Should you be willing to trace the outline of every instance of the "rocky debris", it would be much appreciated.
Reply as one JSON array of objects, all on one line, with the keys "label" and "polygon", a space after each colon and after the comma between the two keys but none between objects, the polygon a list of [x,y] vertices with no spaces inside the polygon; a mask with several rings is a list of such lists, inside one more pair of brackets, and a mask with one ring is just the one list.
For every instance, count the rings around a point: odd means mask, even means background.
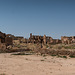
[{"label": "rocky debris", "polygon": [[36,52],[39,53],[42,55],[42,54],[55,55],[71,55],[75,56],[75,51],[63,50],[55,50],[45,49],[41,49]]},{"label": "rocky debris", "polygon": [[0,43],[0,50],[6,50],[6,44],[4,43]]}]

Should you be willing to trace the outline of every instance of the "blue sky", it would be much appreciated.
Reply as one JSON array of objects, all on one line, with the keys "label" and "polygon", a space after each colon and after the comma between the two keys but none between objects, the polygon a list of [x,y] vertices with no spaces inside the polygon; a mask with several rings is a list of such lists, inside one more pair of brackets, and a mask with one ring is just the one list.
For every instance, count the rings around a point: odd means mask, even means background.
[{"label": "blue sky", "polygon": [[0,0],[0,31],[5,32],[3,33],[11,34],[19,36],[29,37],[29,34],[32,33],[35,35],[42,35],[47,34],[45,35],[50,36],[54,38],[60,38],[62,36],[75,36],[75,0]]}]

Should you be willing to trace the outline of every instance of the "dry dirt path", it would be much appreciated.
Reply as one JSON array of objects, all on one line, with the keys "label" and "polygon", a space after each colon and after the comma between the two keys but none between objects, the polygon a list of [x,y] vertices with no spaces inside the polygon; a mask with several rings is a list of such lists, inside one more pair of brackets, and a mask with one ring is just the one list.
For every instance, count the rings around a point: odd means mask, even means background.
[{"label": "dry dirt path", "polygon": [[0,54],[0,75],[2,74],[5,75],[75,75],[75,58],[66,58],[68,59],[53,57],[49,56],[43,57],[44,56],[30,55],[11,55],[11,53],[4,53]]}]

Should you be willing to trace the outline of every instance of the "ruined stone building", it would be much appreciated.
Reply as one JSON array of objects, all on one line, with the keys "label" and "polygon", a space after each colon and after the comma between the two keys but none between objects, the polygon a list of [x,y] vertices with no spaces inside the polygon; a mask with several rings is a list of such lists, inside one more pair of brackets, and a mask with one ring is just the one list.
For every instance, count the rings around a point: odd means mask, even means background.
[{"label": "ruined stone building", "polygon": [[68,37],[66,36],[61,36],[61,40],[59,39],[53,39],[52,37],[44,35],[45,36],[36,35],[32,35],[32,33],[30,33],[30,37],[28,39],[20,36],[16,36],[9,34],[7,34],[0,32],[0,49],[5,49],[7,46],[12,45],[10,46],[15,46],[15,44],[18,45],[22,43],[22,44],[27,43],[40,44],[38,43],[43,44],[61,44],[59,43],[66,44],[70,44],[75,43],[75,36]]},{"label": "ruined stone building", "polygon": [[32,33],[30,33],[30,35],[29,42],[32,43],[42,43],[43,41],[43,36],[36,35],[32,35]]},{"label": "ruined stone building", "polygon": [[0,43],[5,43],[5,39],[6,35],[5,33],[0,32]]},{"label": "ruined stone building", "polygon": [[[10,45],[15,44],[25,43],[23,42],[25,41],[24,37],[19,36],[15,36],[11,34],[7,34],[7,38],[6,36],[7,40],[6,41],[10,42]],[[8,41],[8,39],[9,39],[9,40]]]},{"label": "ruined stone building", "polygon": [[72,36],[72,43],[75,43],[75,36]]},{"label": "ruined stone building", "polygon": [[12,45],[13,44],[12,40],[12,36],[9,34],[7,34],[0,32],[0,42],[1,44],[0,45],[4,44],[5,46]]},{"label": "ruined stone building", "polygon": [[13,41],[13,45],[17,44],[15,45],[17,45],[21,43],[25,43],[25,38],[20,36],[14,36]]},{"label": "ruined stone building", "polygon": [[45,36],[34,35],[33,36],[31,32],[30,34],[30,38],[29,39],[25,39],[25,42],[28,43],[37,43],[50,44],[56,44],[61,43],[61,40],[57,39],[53,39],[52,37],[44,35]]},{"label": "ruined stone building", "polygon": [[75,43],[75,36],[68,37],[66,36],[61,36],[61,40],[63,44],[70,44]]},{"label": "ruined stone building", "polygon": [[45,44],[49,44],[53,43],[53,38],[45,35],[43,37],[43,43]]},{"label": "ruined stone building", "polygon": [[6,46],[13,45],[13,37],[12,36],[8,34],[7,36],[6,34],[5,40]]},{"label": "ruined stone building", "polygon": [[6,48],[5,40],[6,34],[1,32],[0,33],[0,49],[5,50]]}]

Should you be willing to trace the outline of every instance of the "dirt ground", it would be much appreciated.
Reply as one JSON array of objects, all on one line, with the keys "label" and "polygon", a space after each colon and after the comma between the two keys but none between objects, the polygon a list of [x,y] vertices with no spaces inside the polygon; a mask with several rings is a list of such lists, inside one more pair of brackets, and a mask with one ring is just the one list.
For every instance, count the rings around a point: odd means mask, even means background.
[{"label": "dirt ground", "polygon": [[44,56],[30,55],[11,55],[11,53],[3,53],[1,54],[0,55],[0,75],[75,75],[75,58],[70,58],[64,59],[66,58],[59,58],[50,56],[42,57]]}]

